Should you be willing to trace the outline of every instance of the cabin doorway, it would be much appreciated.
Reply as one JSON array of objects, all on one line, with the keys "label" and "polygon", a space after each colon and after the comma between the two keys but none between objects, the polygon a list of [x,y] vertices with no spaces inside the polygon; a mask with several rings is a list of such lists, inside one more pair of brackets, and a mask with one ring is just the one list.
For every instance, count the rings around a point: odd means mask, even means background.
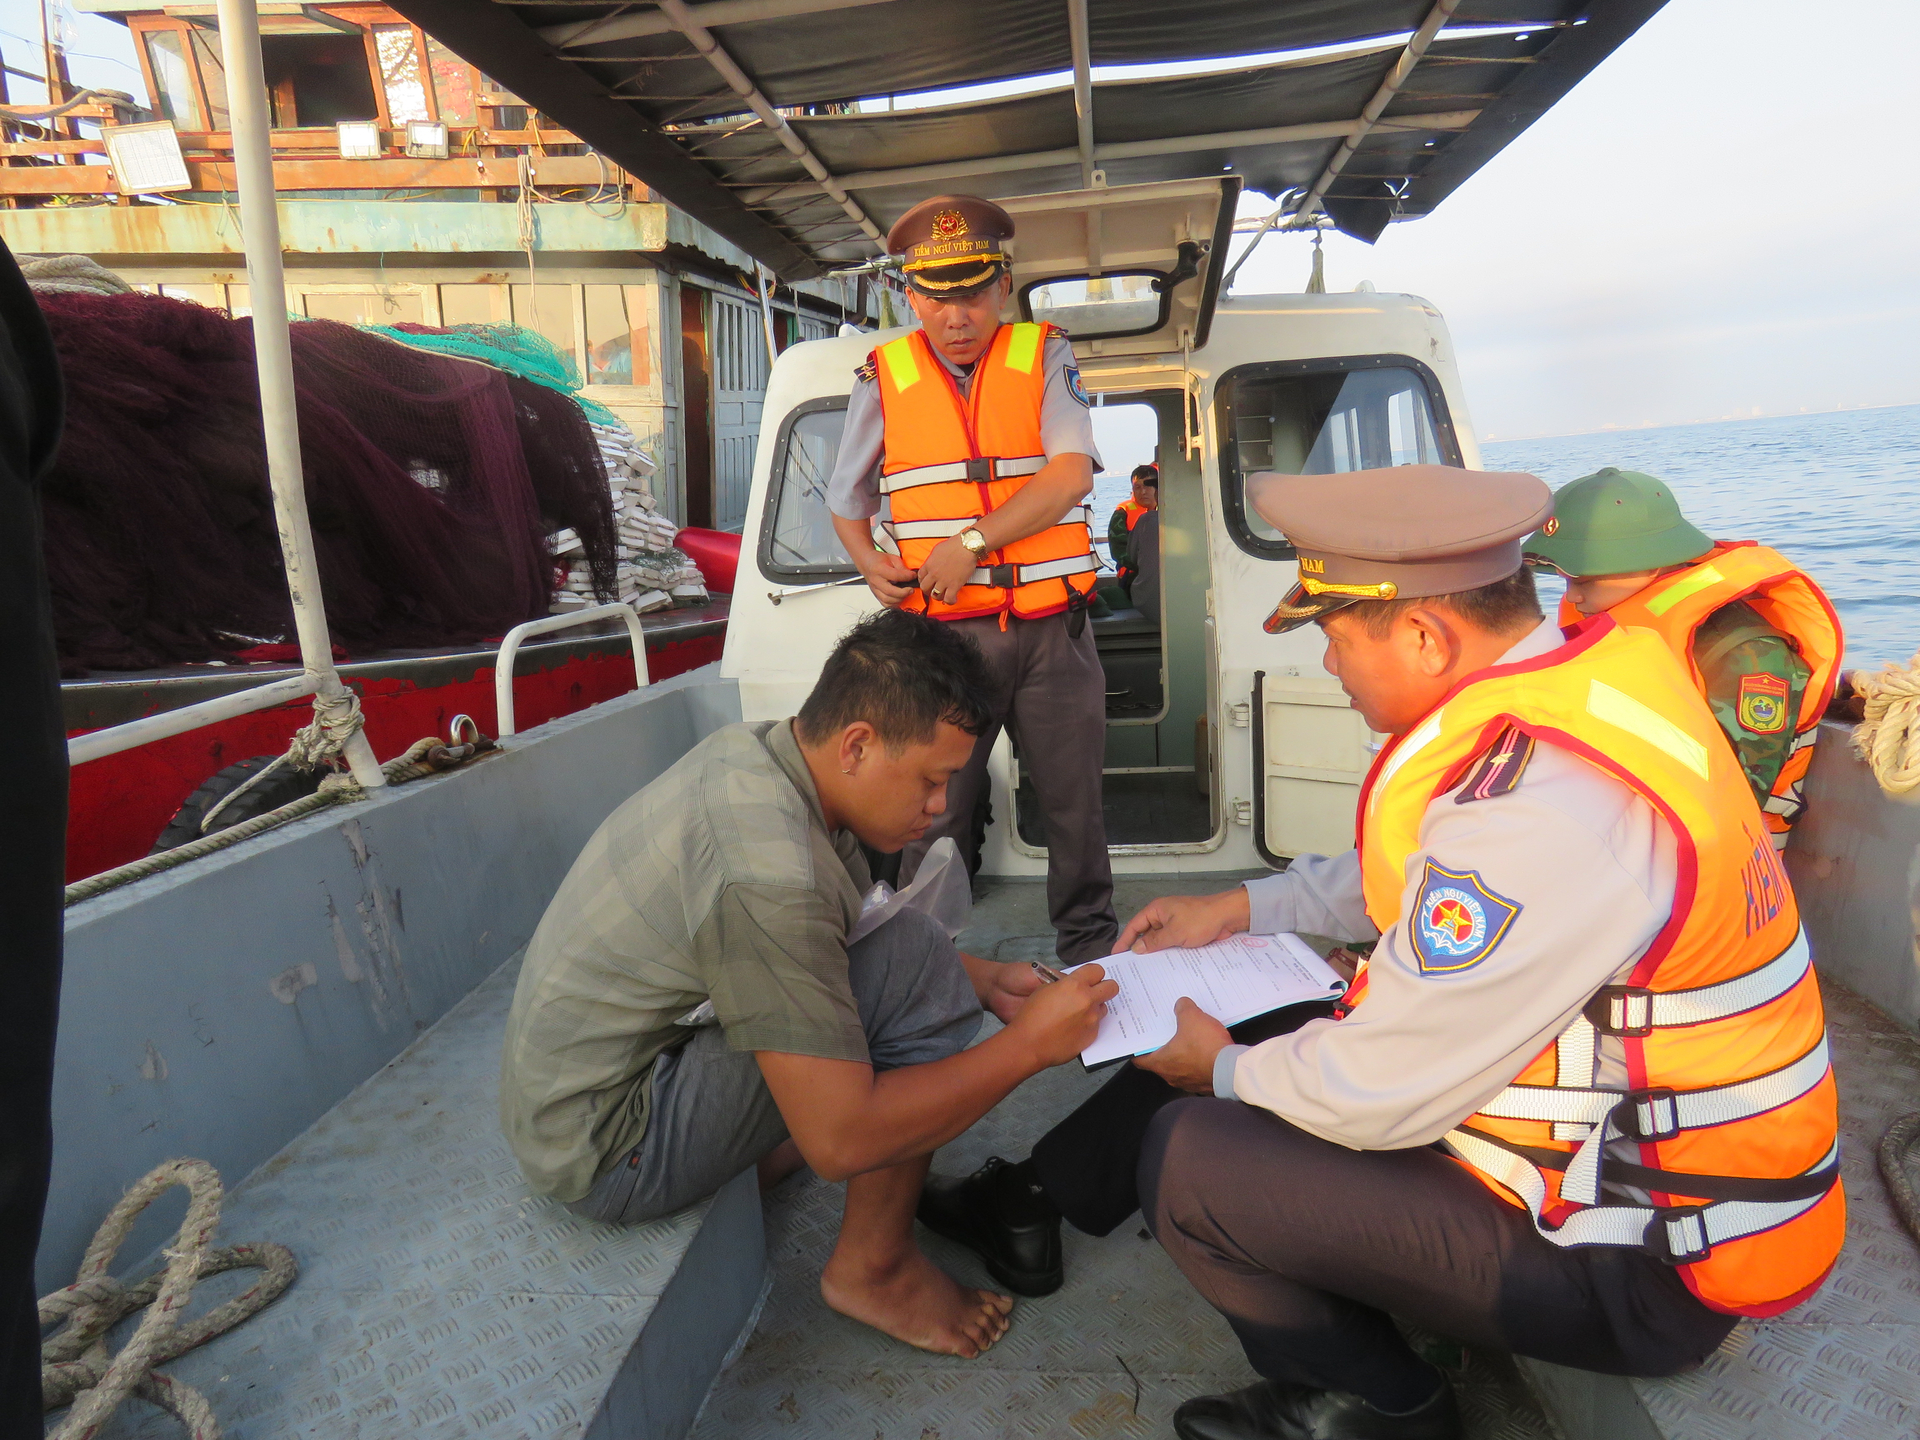
[{"label": "cabin doorway", "polygon": [[[1096,477],[1092,522],[1097,551],[1106,561],[1108,525],[1115,508],[1130,495],[1130,473],[1140,463],[1158,465],[1160,506],[1152,519],[1142,519],[1141,572],[1124,604],[1091,621],[1105,676],[1107,695],[1103,796],[1108,844],[1115,850],[1190,846],[1207,842],[1218,828],[1208,733],[1211,649],[1206,617],[1210,570],[1200,466],[1185,456],[1182,395],[1177,389],[1096,396],[1094,434],[1105,467]],[[1045,831],[1037,795],[1015,749],[1018,842],[1032,853],[1045,847]],[[1102,581],[1115,579],[1111,563],[1102,570]]]}]

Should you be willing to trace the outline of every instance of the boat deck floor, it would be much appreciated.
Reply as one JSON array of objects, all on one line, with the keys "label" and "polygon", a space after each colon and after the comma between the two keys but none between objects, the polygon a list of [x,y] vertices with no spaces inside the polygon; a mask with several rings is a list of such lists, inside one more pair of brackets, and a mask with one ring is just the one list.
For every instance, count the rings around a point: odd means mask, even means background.
[{"label": "boat deck floor", "polygon": [[[1255,1379],[1231,1333],[1136,1222],[1099,1241],[1065,1230],[1066,1285],[1050,1298],[1018,1301],[1011,1332],[982,1358],[970,1362],[913,1351],[831,1311],[820,1298],[816,1282],[838,1231],[843,1189],[804,1172],[775,1191],[765,1207],[772,1288],[754,1336],[732,1368],[718,1379],[694,1434],[695,1440],[829,1440],[995,1440],[1018,1436],[1084,1440],[1171,1435],[1171,1412],[1185,1398],[1246,1385]],[[935,1158],[936,1171],[969,1172],[994,1153],[1017,1158],[1102,1081],[1069,1064],[1034,1078]],[[1506,1356],[1474,1353],[1457,1378],[1472,1440],[1526,1440],[1557,1436]],[[1053,957],[1042,882],[990,882],[960,943],[974,953],[1005,960]],[[1221,888],[1220,878],[1120,881],[1115,899],[1123,917],[1159,893],[1204,893]],[[930,1255],[970,1284],[992,1284],[972,1255],[922,1231]]]}]

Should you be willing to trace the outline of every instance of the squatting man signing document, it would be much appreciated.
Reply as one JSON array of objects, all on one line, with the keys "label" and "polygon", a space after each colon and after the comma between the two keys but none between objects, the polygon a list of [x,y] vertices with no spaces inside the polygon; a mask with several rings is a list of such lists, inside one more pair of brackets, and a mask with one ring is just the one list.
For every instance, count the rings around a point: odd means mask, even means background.
[{"label": "squatting man signing document", "polygon": [[[1522,549],[1551,514],[1551,494],[1534,476],[1412,466],[1339,475],[1249,477],[1249,500],[1299,550],[1299,577],[1265,628],[1320,627],[1327,665],[1371,728],[1390,737],[1358,797],[1357,846],[1209,896],[1161,898],[1131,919],[1114,947],[1143,957],[1247,934],[1312,933],[1374,948],[1343,996],[1227,1026],[1185,1000],[1171,1042],[1125,1066],[1021,1160],[994,1159],[970,1177],[928,1177],[928,1157],[1037,1071],[1080,1055],[1117,988],[1096,962],[1056,982],[958,953],[938,925],[908,910],[847,947],[868,874],[857,842],[891,852],[925,830],[988,715],[978,654],[951,627],[891,611],[868,619],[843,640],[797,718],[722,729],[613,814],[581,855],[530,945],[509,1025],[501,1101],[507,1133],[532,1184],[593,1218],[632,1224],[688,1204],[757,1162],[768,1177],[800,1159],[849,1186],[841,1236],[820,1283],[830,1305],[913,1344],[971,1357],[1005,1333],[1011,1299],[958,1285],[919,1254],[912,1219],[972,1249],[1007,1290],[1041,1297],[1063,1284],[1060,1221],[1099,1237],[1141,1211],[1152,1234],[1238,1337],[1259,1384],[1182,1403],[1173,1424],[1185,1440],[1453,1440],[1463,1432],[1447,1379],[1406,1344],[1393,1317],[1455,1339],[1606,1373],[1661,1376],[1698,1364],[1744,1316],[1774,1316],[1813,1293],[1837,1256],[1846,1223],[1823,1014],[1793,895],[1740,762],[1690,676],[1660,636],[1599,615],[1565,631],[1543,619]],[[1010,1023],[970,1049],[984,1006]],[[717,1025],[677,1026],[710,998]]]}]

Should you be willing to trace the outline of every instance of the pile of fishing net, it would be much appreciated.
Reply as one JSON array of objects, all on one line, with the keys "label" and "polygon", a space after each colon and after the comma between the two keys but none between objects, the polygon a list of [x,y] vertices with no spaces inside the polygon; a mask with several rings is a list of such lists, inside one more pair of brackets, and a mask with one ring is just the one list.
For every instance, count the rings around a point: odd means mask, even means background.
[{"label": "pile of fishing net", "polygon": [[[601,447],[580,405],[565,392],[495,367],[409,347],[341,323],[303,320],[291,329],[307,496],[332,635],[351,653],[474,642],[546,613],[572,557],[556,562],[547,537],[571,530],[591,592],[611,601],[620,586],[616,523]],[[45,539],[59,649],[65,668],[129,669],[221,659],[239,650],[292,638],[290,612],[265,465],[250,321],[199,305],[149,294],[40,293],[66,376],[69,409],[65,438],[45,491]]]},{"label": "pile of fishing net", "polygon": [[[511,325],[466,325],[444,328],[405,323],[393,327],[365,327],[405,345],[439,354],[479,361],[572,397],[585,412],[605,471],[617,527],[615,589],[619,599],[641,612],[706,602],[709,597],[700,570],[673,542],[679,528],[659,511],[651,480],[657,465],[615,413],[580,393],[582,380],[570,356],[539,332]],[[550,609],[564,614],[604,602],[604,593],[582,536],[567,527],[548,537],[550,550],[568,570]]]}]

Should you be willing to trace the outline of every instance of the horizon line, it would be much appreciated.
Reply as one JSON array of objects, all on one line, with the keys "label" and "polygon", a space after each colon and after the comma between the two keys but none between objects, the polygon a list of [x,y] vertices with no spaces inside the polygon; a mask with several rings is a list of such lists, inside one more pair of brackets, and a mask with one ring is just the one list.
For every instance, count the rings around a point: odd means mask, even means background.
[{"label": "horizon line", "polygon": [[1479,444],[1496,444],[1560,438],[1579,438],[1592,435],[1642,433],[1652,430],[1689,427],[1699,425],[1793,418],[1920,406],[1919,400],[1872,405],[1840,406],[1822,410],[1807,410],[1758,415],[1738,415],[1630,426],[1603,425],[1589,430],[1566,432],[1545,432],[1523,435],[1477,436]]}]

